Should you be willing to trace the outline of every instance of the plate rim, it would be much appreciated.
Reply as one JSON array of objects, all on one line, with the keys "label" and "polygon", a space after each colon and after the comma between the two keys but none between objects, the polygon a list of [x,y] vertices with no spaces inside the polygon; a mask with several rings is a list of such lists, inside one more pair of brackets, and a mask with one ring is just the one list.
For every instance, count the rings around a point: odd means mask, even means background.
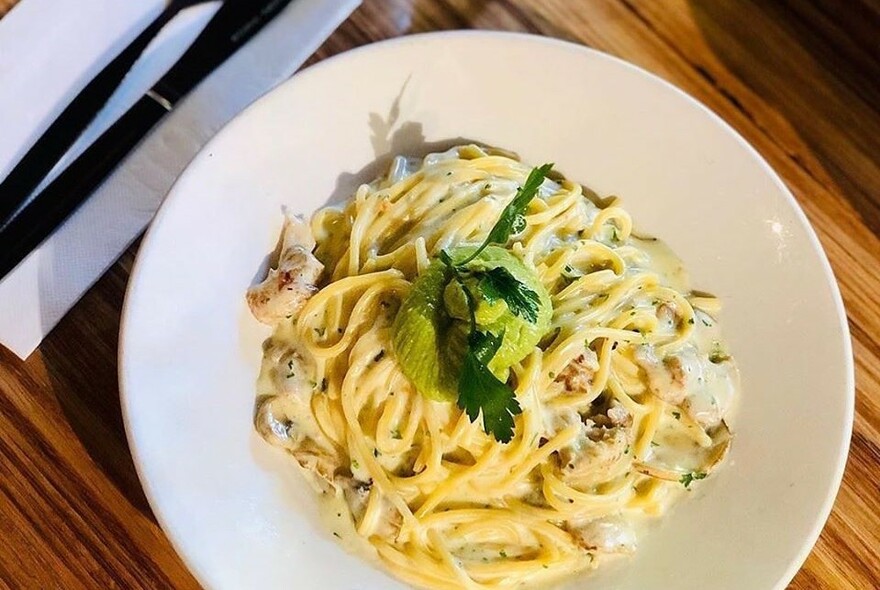
[{"label": "plate rim", "polygon": [[177,529],[165,517],[159,507],[158,494],[146,473],[148,469],[139,452],[134,433],[127,369],[130,358],[126,353],[128,339],[132,337],[129,328],[133,314],[132,293],[140,287],[142,269],[150,255],[156,233],[171,207],[185,193],[178,188],[208,156],[214,145],[234,128],[236,123],[282,88],[302,81],[337,63],[364,53],[385,51],[396,46],[420,42],[424,39],[444,38],[454,42],[461,38],[482,37],[545,45],[559,50],[590,55],[594,58],[609,61],[673,92],[706,115],[710,120],[741,145],[779,190],[805,233],[810,246],[820,260],[825,281],[829,287],[839,329],[845,366],[844,428],[841,432],[837,461],[834,472],[828,483],[824,502],[814,518],[810,533],[805,538],[798,553],[790,557],[788,566],[774,586],[774,590],[783,590],[800,570],[815,546],[830,516],[840,490],[849,456],[855,413],[855,367],[850,330],[839,285],[827,255],[808,217],[788,186],[759,151],[730,124],[705,104],[661,76],[614,55],[576,42],[530,33],[483,30],[452,30],[415,33],[370,43],[336,54],[304,68],[266,92],[235,115],[198,151],[172,185],[145,232],[135,258],[126,288],[120,322],[118,345],[117,368],[121,412],[128,446],[139,481],[153,515],[178,556],[201,586],[210,587],[209,576],[183,548],[184,544]]}]

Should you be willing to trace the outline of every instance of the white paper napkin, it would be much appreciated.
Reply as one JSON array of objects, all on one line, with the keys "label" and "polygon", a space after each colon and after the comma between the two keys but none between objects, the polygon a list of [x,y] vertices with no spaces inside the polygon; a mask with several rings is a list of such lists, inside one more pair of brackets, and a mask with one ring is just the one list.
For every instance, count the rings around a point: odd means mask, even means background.
[{"label": "white paper napkin", "polygon": [[[356,7],[361,0],[295,0],[242,50],[228,59],[171,112],[74,215],[0,283],[0,342],[22,358],[27,357],[79,298],[97,280],[148,224],[170,187],[195,154],[227,121],[258,97],[291,75]],[[0,154],[0,175],[5,175],[77,92],[164,7],[162,0],[24,0],[0,21]],[[189,45],[216,9],[216,4],[186,10],[169,24],[145,52],[110,102],[61,163],[69,161],[148,89]]]}]

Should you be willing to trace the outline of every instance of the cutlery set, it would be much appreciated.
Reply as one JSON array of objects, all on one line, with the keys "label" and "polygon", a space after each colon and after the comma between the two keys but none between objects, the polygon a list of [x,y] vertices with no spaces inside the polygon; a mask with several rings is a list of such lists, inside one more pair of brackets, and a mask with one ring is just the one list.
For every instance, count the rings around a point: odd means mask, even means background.
[{"label": "cutlery set", "polygon": [[209,2],[207,0],[173,0],[148,26],[81,90],[0,184],[0,280],[11,271],[77,209],[125,157],[176,104],[214,70],[246,43],[287,6],[292,0],[224,0],[199,36],[160,80],[62,172],[37,194],[33,192],[106,103],[148,45],[170,21],[184,9]]}]

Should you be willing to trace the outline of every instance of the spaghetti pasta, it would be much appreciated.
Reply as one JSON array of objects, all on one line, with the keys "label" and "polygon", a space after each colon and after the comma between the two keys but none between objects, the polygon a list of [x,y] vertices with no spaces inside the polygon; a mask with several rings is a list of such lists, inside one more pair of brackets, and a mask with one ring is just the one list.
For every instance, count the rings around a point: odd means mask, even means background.
[{"label": "spaghetti pasta", "polygon": [[512,367],[508,381],[521,408],[510,443],[496,441],[454,403],[426,399],[404,374],[393,345],[394,320],[414,281],[442,250],[481,242],[531,170],[506,152],[467,144],[420,160],[397,157],[386,176],[360,188],[344,207],[318,210],[307,229],[290,219],[285,231],[311,235],[284,242],[300,254],[296,265],[282,252],[278,268],[247,296],[256,315],[276,294],[301,291],[282,318],[275,314],[273,336],[265,343],[255,425],[266,440],[289,451],[321,492],[344,499],[357,534],[367,540],[390,571],[405,582],[421,588],[499,590],[536,585],[601,563],[605,558],[634,550],[636,523],[662,514],[671,502],[721,463],[732,438],[725,422],[738,388],[737,369],[720,341],[716,317],[720,302],[706,293],[690,293],[682,266],[660,242],[634,235],[630,217],[616,198],[600,200],[560,174],[544,180],[508,250],[537,276],[553,303],[550,327],[533,349]]}]

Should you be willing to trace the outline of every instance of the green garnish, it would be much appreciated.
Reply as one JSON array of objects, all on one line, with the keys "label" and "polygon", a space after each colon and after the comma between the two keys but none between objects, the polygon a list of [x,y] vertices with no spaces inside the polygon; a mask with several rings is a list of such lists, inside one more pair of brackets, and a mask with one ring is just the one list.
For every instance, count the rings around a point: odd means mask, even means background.
[{"label": "green garnish", "polygon": [[673,417],[677,420],[680,420],[681,416],[681,413],[677,411],[673,411],[672,413]]},{"label": "green garnish", "polygon": [[714,364],[718,364],[726,361],[730,359],[730,357],[724,350],[720,342],[716,341],[713,341],[712,349],[707,359]]},{"label": "green garnish", "polygon": [[511,202],[505,208],[485,240],[477,250],[464,260],[459,262],[459,266],[464,265],[476,258],[491,243],[506,244],[512,234],[518,233],[524,229],[526,224],[524,214],[528,205],[536,195],[546,176],[554,166],[551,162],[532,169],[525,183],[521,186]]},{"label": "green garnish", "polygon": [[[526,224],[524,214],[553,165],[549,163],[533,169],[524,184],[506,207],[482,244],[462,261],[454,262],[446,251],[441,251],[440,257],[464,292],[470,314],[471,330],[459,380],[458,406],[466,412],[471,422],[475,422],[482,410],[484,431],[493,435],[497,441],[507,443],[513,438],[514,417],[522,411],[513,391],[490,371],[488,365],[501,345],[503,336],[478,331],[475,317],[476,303],[474,295],[467,287],[462,277],[468,263],[474,261],[491,243],[506,244],[512,234],[522,231]],[[509,269],[499,266],[479,274],[479,290],[489,304],[500,299],[504,301],[512,313],[532,323],[537,322],[540,300],[538,294],[513,276]]]},{"label": "green garnish", "polygon": [[[438,257],[443,266],[433,265],[419,277],[410,296],[404,303],[395,325],[395,350],[404,370],[422,394],[432,399],[457,399],[457,404],[474,423],[482,412],[484,430],[500,442],[508,442],[513,438],[514,416],[522,412],[514,392],[504,381],[509,366],[523,356],[519,350],[525,345],[531,348],[549,324],[551,311],[549,297],[538,279],[529,277],[530,272],[516,257],[496,245],[505,246],[511,236],[526,229],[525,212],[553,165],[546,164],[533,169],[481,244],[476,248],[441,250]],[[446,339],[433,355],[436,364],[427,364],[424,352],[445,330]]]},{"label": "green garnish", "polygon": [[482,410],[484,431],[493,434],[496,440],[506,443],[510,441],[513,435],[514,421],[513,417],[522,411],[513,391],[490,371],[487,365],[500,346],[503,336],[497,336],[490,333],[475,332],[470,338],[469,346],[463,364],[459,384],[458,406],[466,412],[471,422],[475,422]]},{"label": "green garnish", "polygon": [[516,315],[524,318],[533,324],[537,321],[540,302],[538,294],[516,279],[507,268],[496,267],[483,274],[479,284],[480,291],[486,300],[491,303],[499,299],[504,300],[511,312]]},{"label": "green garnish", "polygon": [[707,477],[707,473],[703,472],[690,472],[682,475],[679,481],[685,488],[689,488],[690,485],[693,481],[705,479]]}]

